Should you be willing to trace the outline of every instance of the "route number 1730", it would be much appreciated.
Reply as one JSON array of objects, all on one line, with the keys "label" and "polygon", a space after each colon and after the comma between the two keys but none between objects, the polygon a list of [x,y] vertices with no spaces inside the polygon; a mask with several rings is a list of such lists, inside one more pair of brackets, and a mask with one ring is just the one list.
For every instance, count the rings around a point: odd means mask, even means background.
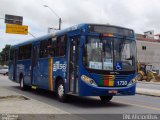
[{"label": "route number 1730", "polygon": [[127,81],[117,81],[118,86],[126,86],[127,85]]}]

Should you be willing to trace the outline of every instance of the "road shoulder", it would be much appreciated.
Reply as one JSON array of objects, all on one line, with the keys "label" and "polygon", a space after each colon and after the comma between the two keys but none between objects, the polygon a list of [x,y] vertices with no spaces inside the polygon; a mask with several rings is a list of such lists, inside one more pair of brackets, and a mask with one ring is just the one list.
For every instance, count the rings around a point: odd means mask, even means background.
[{"label": "road shoulder", "polygon": [[9,90],[4,87],[1,86],[0,89],[0,113],[5,113],[22,114],[69,114],[68,112],[61,110],[53,106],[51,106],[45,103],[39,101],[22,95],[13,91]]},{"label": "road shoulder", "polygon": [[136,93],[139,94],[153,96],[160,97],[160,90],[155,90],[142,88],[136,88]]}]

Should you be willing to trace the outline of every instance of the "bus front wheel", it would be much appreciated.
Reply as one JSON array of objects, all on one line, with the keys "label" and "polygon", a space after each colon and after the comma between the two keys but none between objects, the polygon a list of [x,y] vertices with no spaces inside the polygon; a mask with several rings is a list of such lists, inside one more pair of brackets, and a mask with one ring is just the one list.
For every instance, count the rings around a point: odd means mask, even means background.
[{"label": "bus front wheel", "polygon": [[101,101],[104,102],[108,102],[114,97],[112,96],[100,96]]},{"label": "bus front wheel", "polygon": [[57,85],[57,96],[59,100],[59,101],[64,102],[68,101],[67,100],[67,95],[65,93],[64,82],[61,80],[60,80]]}]

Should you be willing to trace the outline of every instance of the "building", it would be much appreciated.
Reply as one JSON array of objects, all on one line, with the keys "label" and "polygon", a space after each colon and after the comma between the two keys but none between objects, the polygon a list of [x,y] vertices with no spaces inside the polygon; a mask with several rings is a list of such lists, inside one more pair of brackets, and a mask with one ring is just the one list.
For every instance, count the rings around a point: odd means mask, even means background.
[{"label": "building", "polygon": [[159,75],[160,73],[160,34],[155,35],[158,36],[158,39],[154,39],[156,38],[152,35],[150,35],[154,33],[152,30],[149,34],[149,30],[148,32],[145,32],[143,36],[143,34],[136,34],[137,51],[137,57],[139,62],[142,63],[147,64],[151,64],[153,65],[153,69],[157,71],[158,73]]}]

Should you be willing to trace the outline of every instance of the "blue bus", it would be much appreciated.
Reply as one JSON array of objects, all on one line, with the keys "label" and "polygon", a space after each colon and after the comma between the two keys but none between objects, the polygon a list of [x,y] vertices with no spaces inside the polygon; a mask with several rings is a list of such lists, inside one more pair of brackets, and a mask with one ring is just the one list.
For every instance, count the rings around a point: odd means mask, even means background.
[{"label": "blue bus", "polygon": [[38,88],[56,92],[59,100],[63,102],[66,101],[69,94],[81,96],[99,96],[102,102],[106,102],[110,101],[113,96],[118,96],[135,95],[137,69],[136,60],[137,62],[136,51],[136,44],[134,32],[132,29],[117,26],[98,24],[80,24],[75,26],[49,34],[38,38],[32,39],[22,43],[12,46],[10,52],[9,75],[9,79],[20,84],[20,88],[24,89],[29,86],[34,89],[38,89]]}]

